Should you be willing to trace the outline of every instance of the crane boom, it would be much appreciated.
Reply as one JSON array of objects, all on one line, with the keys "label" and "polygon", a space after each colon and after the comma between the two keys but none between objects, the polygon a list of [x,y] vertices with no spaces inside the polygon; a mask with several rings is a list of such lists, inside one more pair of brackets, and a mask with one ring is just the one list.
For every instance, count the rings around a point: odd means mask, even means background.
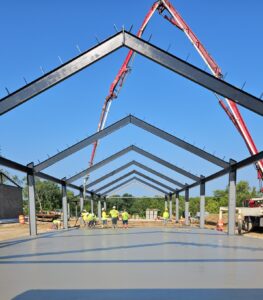
[{"label": "crane boom", "polygon": [[[222,79],[222,72],[220,68],[191,29],[178,12],[168,0],[159,0],[153,4],[146,16],[137,34],[138,37],[141,37],[144,31],[155,11],[158,10],[159,14],[178,28],[185,33],[188,38],[211,71],[215,77]],[[102,110],[97,130],[98,132],[104,128],[112,101],[117,98],[126,77],[130,70],[129,65],[134,54],[134,50],[130,50],[114,80],[110,86],[109,93],[105,100]],[[253,140],[245,123],[237,106],[232,100],[225,98],[227,105],[216,95],[219,101],[219,103],[235,126],[243,138],[251,155],[254,155],[258,153],[257,148]],[[94,142],[91,157],[88,165],[92,167],[98,145],[98,141]],[[263,161],[258,161],[256,164],[259,179],[262,180],[263,176]],[[169,15],[163,14],[167,11]]]}]

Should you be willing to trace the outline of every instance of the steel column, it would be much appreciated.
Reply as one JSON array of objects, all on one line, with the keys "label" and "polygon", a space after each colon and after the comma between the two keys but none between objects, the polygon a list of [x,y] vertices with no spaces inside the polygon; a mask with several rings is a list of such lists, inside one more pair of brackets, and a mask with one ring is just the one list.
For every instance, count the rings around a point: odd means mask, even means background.
[{"label": "steel column", "polygon": [[103,206],[106,212],[107,207],[106,200],[104,200],[104,205]]},{"label": "steel column", "polygon": [[80,193],[80,212],[84,211],[83,210],[84,204],[84,191]]},{"label": "steel column", "polygon": [[235,234],[236,220],[236,170],[234,169],[232,169],[229,174],[229,190],[228,209],[228,233],[229,235],[233,235]]},{"label": "steel column", "polygon": [[185,190],[185,225],[189,225],[189,189],[188,186]]},{"label": "steel column", "polygon": [[172,219],[172,194],[169,194],[169,211],[170,219]]},{"label": "steel column", "polygon": [[94,213],[94,196],[95,195],[91,194],[90,205],[91,203],[91,213]]},{"label": "steel column", "polygon": [[175,199],[176,213],[176,220],[175,218],[177,224],[179,221],[179,193],[176,193],[175,196],[176,198]]},{"label": "steel column", "polygon": [[205,182],[202,181],[200,185],[200,228],[203,229],[205,224]]},{"label": "steel column", "polygon": [[62,184],[62,202],[63,218],[63,228],[67,230],[68,228],[68,219],[67,202],[67,186],[66,184]]},{"label": "steel column", "polygon": [[98,208],[98,216],[100,222],[101,220],[101,209],[102,211],[101,205],[101,201],[99,198],[98,202],[98,206],[97,204]]},{"label": "steel column", "polygon": [[[29,210],[29,223],[30,235],[32,236],[36,236],[37,234],[36,216],[35,197],[35,180],[33,172],[29,172],[31,173],[27,173],[28,192]],[[33,164],[29,164],[28,167],[33,167]]]},{"label": "steel column", "polygon": [[165,195],[165,211],[168,207],[168,197],[169,196]]}]

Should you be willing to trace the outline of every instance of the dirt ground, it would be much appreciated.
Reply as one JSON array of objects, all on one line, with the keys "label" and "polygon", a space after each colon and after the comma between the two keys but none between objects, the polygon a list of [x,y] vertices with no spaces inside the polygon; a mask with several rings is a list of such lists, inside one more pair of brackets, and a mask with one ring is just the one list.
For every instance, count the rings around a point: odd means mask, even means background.
[{"label": "dirt ground", "polygon": [[[28,223],[25,224],[14,223],[10,224],[0,224],[0,241],[12,239],[29,236],[29,227]],[[131,219],[129,222],[129,227],[132,228],[141,227],[145,228],[164,227],[162,220],[150,221],[141,219],[135,220]],[[37,221],[37,229],[38,233],[50,232],[55,231],[52,227],[52,222],[41,222]],[[211,215],[206,218],[206,223],[205,227],[208,229],[215,230],[218,219],[218,215]],[[259,232],[254,232],[246,233],[243,235],[256,238],[263,238],[263,231]],[[165,226],[169,228],[176,227],[183,227],[183,224],[175,224],[174,220]],[[227,229],[227,216],[224,216],[223,223],[224,221],[224,231],[228,230]],[[76,222],[74,219],[69,221],[69,227],[74,227]],[[194,223],[189,226],[194,227],[198,227],[199,225],[198,223]],[[111,226],[111,222],[108,222],[108,228],[112,227]],[[121,222],[118,222],[118,226],[122,227]],[[97,225],[97,228],[101,228],[101,225]],[[78,227],[81,224],[77,223],[77,224]]]}]

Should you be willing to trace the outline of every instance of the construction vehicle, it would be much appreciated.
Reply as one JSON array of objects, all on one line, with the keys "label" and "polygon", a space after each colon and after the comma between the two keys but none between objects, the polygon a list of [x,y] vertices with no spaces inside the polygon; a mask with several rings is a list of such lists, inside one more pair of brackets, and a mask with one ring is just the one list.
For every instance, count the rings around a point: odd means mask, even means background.
[{"label": "construction vehicle", "polygon": [[[243,207],[236,207],[237,219],[238,229],[238,233],[241,234],[243,229],[243,231],[248,232],[254,229],[259,227],[263,227],[263,197],[261,198],[253,198],[246,200],[243,201]],[[220,207],[219,214],[219,220],[223,220],[222,219],[223,212],[227,212],[229,208],[225,207]]]},{"label": "construction vehicle", "polygon": [[[151,18],[156,11],[167,20],[183,32],[191,42],[214,76],[223,80],[222,72],[220,68],[197,37],[178,12],[168,0],[159,0],[153,4],[146,16],[137,34],[140,39]],[[105,100],[102,110],[97,130],[98,131],[102,130],[105,126],[112,101],[117,98],[125,80],[131,69],[131,64],[135,54],[133,50],[130,50],[123,63],[116,77],[110,86],[109,93]],[[215,94],[219,102],[219,103],[233,123],[244,140],[247,147],[251,155],[254,155],[258,153],[257,148],[253,140],[237,106],[235,102],[230,99],[225,98],[225,102],[221,99],[219,95]],[[259,161],[255,164],[257,171],[260,187],[262,191],[263,165],[263,161]],[[93,164],[98,144],[98,141],[94,142],[89,164],[90,168]],[[85,183],[90,175],[88,173],[83,183]]]}]

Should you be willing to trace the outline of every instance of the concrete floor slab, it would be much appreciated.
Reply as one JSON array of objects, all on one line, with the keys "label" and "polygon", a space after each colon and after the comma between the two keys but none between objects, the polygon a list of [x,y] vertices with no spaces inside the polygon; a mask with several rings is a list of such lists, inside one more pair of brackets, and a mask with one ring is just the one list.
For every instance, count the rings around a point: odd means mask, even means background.
[{"label": "concrete floor slab", "polygon": [[237,236],[229,236],[215,231],[184,228],[178,229],[164,228],[138,229],[127,230],[119,229],[71,230],[45,234],[40,237],[0,242],[0,299],[93,299],[159,299],[163,297],[170,299],[247,299],[263,299],[262,279],[263,275],[263,244],[262,240]]}]

